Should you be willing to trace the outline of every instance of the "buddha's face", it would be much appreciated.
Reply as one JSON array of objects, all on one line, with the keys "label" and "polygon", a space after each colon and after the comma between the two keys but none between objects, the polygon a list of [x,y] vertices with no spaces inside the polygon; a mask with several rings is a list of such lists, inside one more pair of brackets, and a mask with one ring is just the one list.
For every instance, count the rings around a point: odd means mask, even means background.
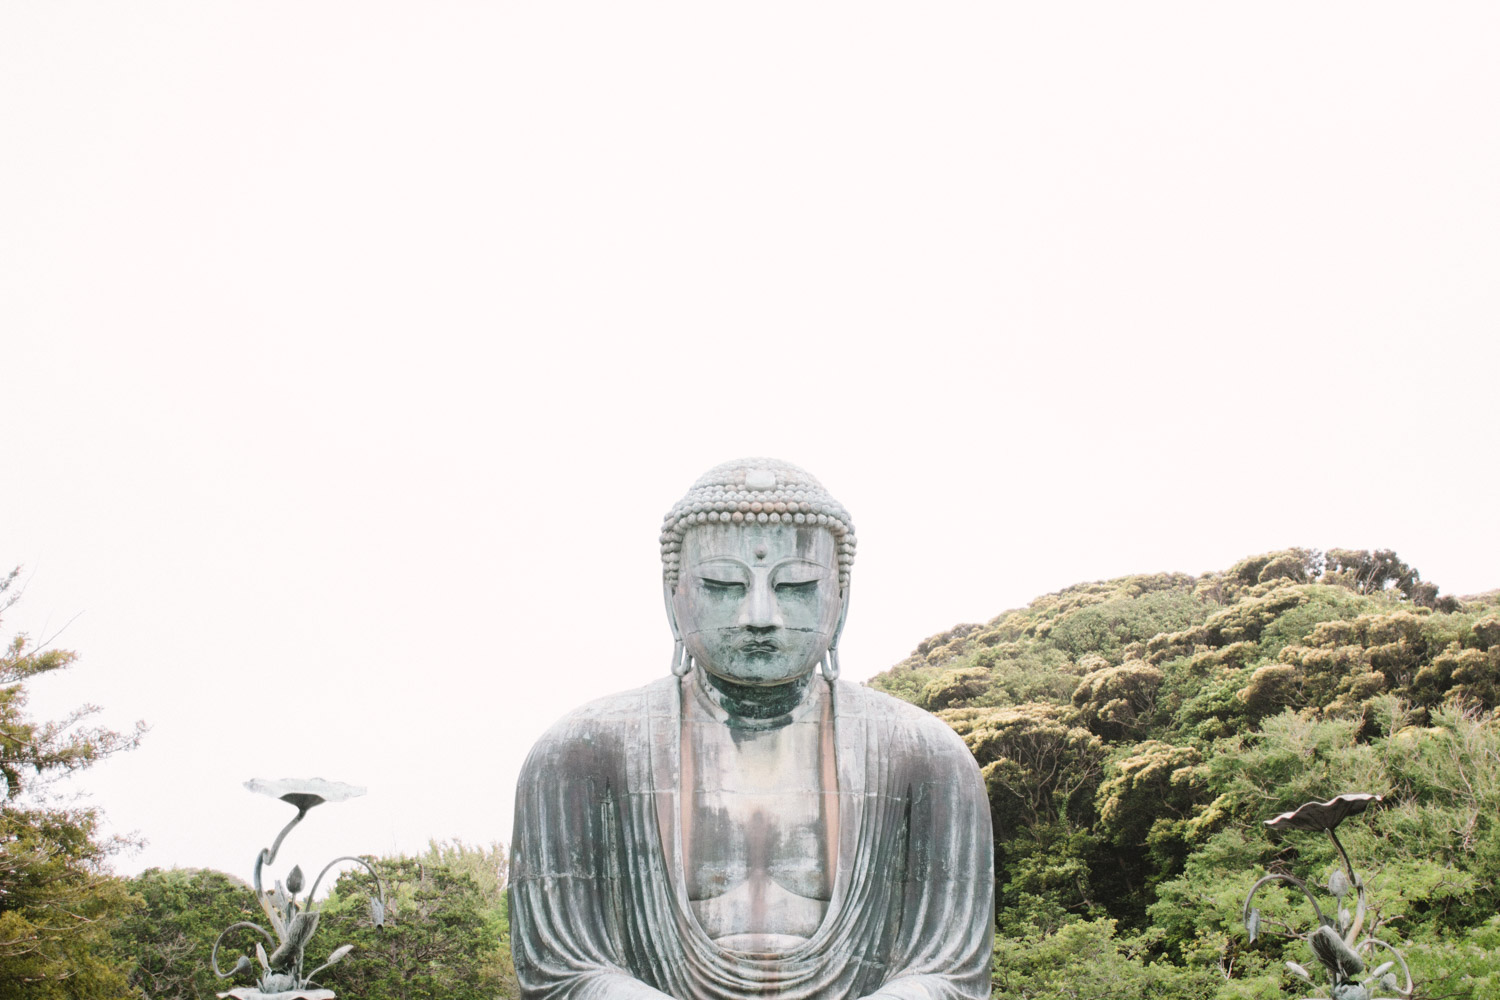
[{"label": "buddha's face", "polygon": [[813,671],[834,638],[842,605],[838,582],[837,550],[833,534],[824,528],[786,525],[706,524],[689,529],[682,541],[679,581],[673,596],[679,634],[692,656],[708,673],[739,685],[783,685]]}]

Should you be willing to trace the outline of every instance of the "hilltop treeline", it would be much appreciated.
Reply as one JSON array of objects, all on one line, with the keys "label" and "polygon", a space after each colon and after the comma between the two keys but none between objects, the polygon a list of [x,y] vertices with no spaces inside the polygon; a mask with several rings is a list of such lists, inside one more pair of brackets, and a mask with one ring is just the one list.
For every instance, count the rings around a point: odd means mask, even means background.
[{"label": "hilltop treeline", "polygon": [[1309,800],[1349,792],[1381,793],[1386,807],[1347,822],[1339,832],[1372,889],[1374,925],[1384,939],[1405,942],[1421,995],[1500,996],[1500,716],[1500,592],[1463,599],[1446,596],[1390,551],[1289,549],[1245,559],[1222,573],[1142,575],[1074,586],[980,624],[961,625],[923,641],[913,654],[870,684],[937,713],[963,737],[982,768],[992,804],[996,843],[998,928],[997,997],[1276,997],[1309,992],[1281,969],[1283,958],[1308,964],[1310,956],[1292,934],[1309,926],[1293,897],[1272,895],[1261,940],[1250,948],[1239,925],[1241,903],[1254,880],[1272,869],[1324,880],[1335,864],[1326,836],[1269,834],[1262,821]]}]

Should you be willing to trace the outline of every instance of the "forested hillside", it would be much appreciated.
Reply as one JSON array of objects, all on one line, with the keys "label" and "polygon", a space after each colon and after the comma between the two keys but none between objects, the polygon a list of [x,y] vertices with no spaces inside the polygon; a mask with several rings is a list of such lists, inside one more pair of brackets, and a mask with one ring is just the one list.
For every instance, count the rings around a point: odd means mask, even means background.
[{"label": "forested hillside", "polygon": [[1266,871],[1285,871],[1324,882],[1336,863],[1326,836],[1270,833],[1262,821],[1309,800],[1349,792],[1382,793],[1386,805],[1346,822],[1338,832],[1372,891],[1374,930],[1406,948],[1422,996],[1500,997],[1500,714],[1500,592],[1459,599],[1446,596],[1390,552],[1292,549],[1245,559],[1223,573],[1142,575],[1073,586],[982,624],[961,625],[923,642],[912,655],[870,684],[939,714],[964,738],[981,765],[995,819],[999,940],[994,968],[997,997],[1281,997],[1315,992],[1282,969],[1283,958],[1311,965],[1307,946],[1290,935],[1309,926],[1307,903],[1282,891],[1258,901],[1266,915],[1259,941],[1249,946],[1240,923],[1245,892]]}]

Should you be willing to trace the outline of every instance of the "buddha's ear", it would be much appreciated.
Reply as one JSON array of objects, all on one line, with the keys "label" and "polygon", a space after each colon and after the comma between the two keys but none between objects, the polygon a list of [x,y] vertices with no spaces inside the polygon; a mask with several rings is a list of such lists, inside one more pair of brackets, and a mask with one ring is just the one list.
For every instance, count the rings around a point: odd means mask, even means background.
[{"label": "buddha's ear", "polygon": [[681,643],[681,636],[677,620],[674,597],[675,593],[674,585],[664,580],[663,585],[664,602],[669,625],[675,641]]},{"label": "buddha's ear", "polygon": [[831,648],[837,648],[845,623],[849,607],[849,587],[847,583],[842,589],[841,596],[841,607],[837,623],[835,627],[830,645]]}]

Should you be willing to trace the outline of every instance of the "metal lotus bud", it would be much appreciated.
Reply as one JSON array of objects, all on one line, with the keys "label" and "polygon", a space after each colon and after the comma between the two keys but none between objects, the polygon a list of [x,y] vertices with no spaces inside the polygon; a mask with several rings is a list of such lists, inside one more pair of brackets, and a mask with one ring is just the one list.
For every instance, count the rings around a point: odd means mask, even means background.
[{"label": "metal lotus bud", "polygon": [[287,878],[286,887],[291,894],[295,895],[301,891],[304,883],[304,875],[299,865],[293,867]]},{"label": "metal lotus bud", "polygon": [[1351,887],[1347,877],[1341,868],[1336,868],[1329,877],[1328,888],[1329,892],[1336,897],[1341,898],[1348,892]]}]

